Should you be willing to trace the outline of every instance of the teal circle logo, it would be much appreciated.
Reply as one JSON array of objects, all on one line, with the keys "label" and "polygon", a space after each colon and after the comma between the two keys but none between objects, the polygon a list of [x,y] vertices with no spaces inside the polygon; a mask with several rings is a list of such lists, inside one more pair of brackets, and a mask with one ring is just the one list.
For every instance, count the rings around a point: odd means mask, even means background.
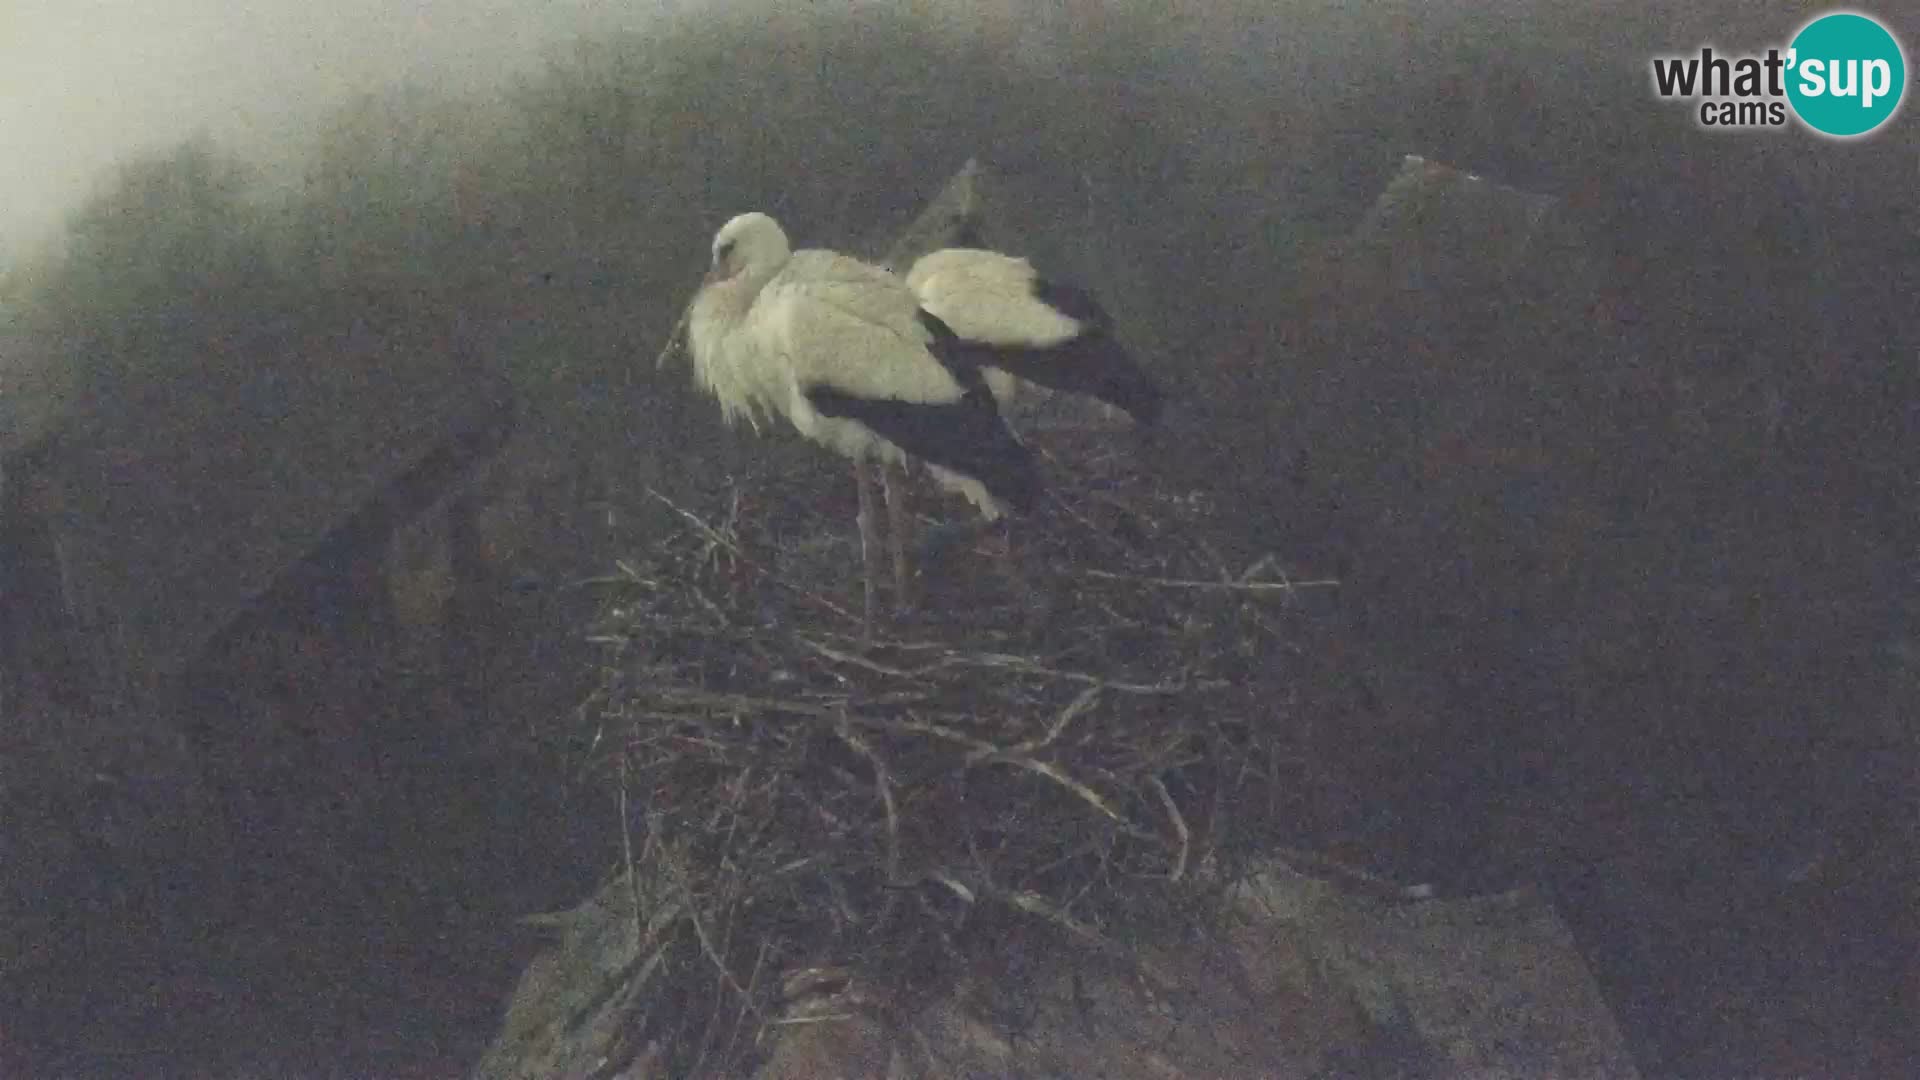
[{"label": "teal circle logo", "polygon": [[1902,47],[1887,29],[1870,17],[1852,13],[1833,13],[1812,20],[1791,41],[1787,93],[1792,108],[1805,124],[1824,135],[1843,138],[1865,134],[1884,124],[1898,110],[1906,88],[1906,63]]}]

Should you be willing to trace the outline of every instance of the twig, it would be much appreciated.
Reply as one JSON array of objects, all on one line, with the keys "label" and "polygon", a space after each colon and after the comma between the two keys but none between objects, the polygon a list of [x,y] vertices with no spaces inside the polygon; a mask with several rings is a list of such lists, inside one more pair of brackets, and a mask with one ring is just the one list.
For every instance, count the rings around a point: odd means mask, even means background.
[{"label": "twig", "polygon": [[979,757],[995,756],[1005,753],[1000,747],[953,728],[923,720],[907,717],[886,722],[888,726],[929,735],[972,748]]},{"label": "twig", "polygon": [[859,1014],[852,1012],[842,1012],[838,1013],[814,1014],[799,1016],[785,1016],[776,1018],[770,1022],[773,1026],[780,1027],[843,1022],[857,1019]]},{"label": "twig", "polygon": [[723,1052],[723,1058],[729,1057],[739,1043],[748,1018],[759,1011],[756,1006],[761,975],[772,946],[771,942],[763,939],[760,943],[753,970],[749,978],[747,992],[743,995],[733,1028]]},{"label": "twig", "polygon": [[1334,578],[1295,582],[1205,581],[1136,576],[1096,570],[1071,571],[1068,576],[1130,582],[1160,588],[1255,592],[1285,592],[1308,588],[1337,587],[1342,583]]},{"label": "twig", "polygon": [[629,804],[629,755],[623,751],[620,760],[620,777],[618,805],[621,821],[621,828],[624,862],[633,910],[633,921],[636,949],[643,939],[642,906],[632,844]]},{"label": "twig", "polygon": [[1187,681],[1153,684],[1142,684],[1110,680],[1087,673],[1050,667],[1024,657],[1002,654],[979,654],[972,656],[956,655],[958,662],[969,662],[984,666],[1009,668],[1027,673],[1086,683],[1128,693],[1152,695],[1179,694],[1191,688]]},{"label": "twig", "polygon": [[836,732],[847,745],[870,762],[875,772],[875,781],[886,817],[887,863],[885,870],[885,881],[897,880],[900,862],[898,814],[893,794],[893,779],[884,761],[868,742],[852,731],[850,724],[844,718],[836,727]]},{"label": "twig", "polygon": [[682,336],[689,324],[694,304],[690,297],[666,342],[656,359],[656,371],[662,370],[670,356],[681,342]]},{"label": "twig", "polygon": [[[726,538],[720,531],[690,511],[683,508],[656,490],[648,487],[647,494],[665,505],[688,522],[713,545],[725,548],[742,565],[750,568],[764,576],[767,580],[851,622],[860,622],[860,617],[820,595],[791,583],[776,575],[769,573],[762,565],[746,556],[735,542]],[[734,513],[739,512],[737,499],[734,504]]]},{"label": "twig", "polygon": [[993,755],[977,753],[968,757],[969,764],[985,761],[996,761],[1006,763],[1040,775],[1064,787],[1090,805],[1130,835],[1140,839],[1153,840],[1152,834],[1134,825],[1097,792],[1050,763],[1024,755],[1001,754]]},{"label": "twig", "polygon": [[1290,581],[1289,577],[1279,565],[1276,558],[1272,553],[1267,553],[1247,567],[1239,576],[1237,580],[1244,583],[1253,581],[1258,575],[1267,570],[1272,570],[1278,573],[1283,583]]},{"label": "twig", "polygon": [[794,640],[824,657],[834,661],[847,664],[892,677],[906,679],[915,678],[924,672],[914,672],[899,668],[881,664],[868,658],[833,648],[802,635],[796,635]]},{"label": "twig", "polygon": [[976,893],[956,876],[943,868],[935,868],[925,872],[925,878],[942,885],[965,903],[971,905],[977,902]]},{"label": "twig", "polygon": [[[720,980],[740,995],[745,996],[747,991],[740,985],[711,939],[701,918],[699,905],[695,904],[688,907],[688,918],[704,953],[713,964]],[[691,893],[690,883],[682,884]]]},{"label": "twig", "polygon": [[832,720],[837,714],[836,708],[794,701],[720,692],[704,691],[681,687],[659,687],[654,690],[657,698],[667,703],[708,708],[732,712],[786,712]]},{"label": "twig", "polygon": [[918,668],[894,668],[809,642],[809,646],[824,655],[898,678],[922,680],[942,670],[957,666],[1010,669],[1024,673],[1085,683],[1098,687],[1131,693],[1156,695],[1182,693],[1192,688],[1186,681],[1145,684],[1116,681],[1089,673],[1051,667],[1028,657],[1001,653],[968,653],[952,651]]},{"label": "twig", "polygon": [[1150,776],[1147,781],[1167,812],[1180,841],[1180,848],[1174,867],[1169,876],[1171,882],[1180,882],[1184,876],[1190,851],[1191,833],[1177,805],[1158,776]]},{"label": "twig", "polygon": [[1092,926],[1074,918],[1052,904],[1038,894],[1025,890],[1008,893],[1004,898],[1009,904],[1017,909],[1034,915],[1067,931],[1071,934],[1093,945],[1101,951],[1115,955],[1128,956],[1128,951],[1118,943],[1108,938]]},{"label": "twig", "polygon": [[[653,488],[647,488],[647,494],[665,505],[692,525],[699,534],[711,544],[724,547],[736,555],[740,554],[737,545],[722,535],[720,531],[695,514],[683,508]],[[627,568],[622,566],[623,572]]]},{"label": "twig", "polygon": [[1061,711],[1047,730],[1040,738],[1022,742],[1011,748],[1015,752],[1026,753],[1053,744],[1074,720],[1090,711],[1104,687],[1104,683],[1096,683],[1081,693],[1065,708]]}]

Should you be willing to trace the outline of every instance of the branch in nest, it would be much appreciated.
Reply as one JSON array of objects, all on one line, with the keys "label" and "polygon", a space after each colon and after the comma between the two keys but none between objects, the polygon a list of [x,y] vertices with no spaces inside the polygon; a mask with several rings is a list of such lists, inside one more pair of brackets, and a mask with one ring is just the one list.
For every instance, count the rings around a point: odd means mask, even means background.
[{"label": "branch in nest", "polygon": [[1085,690],[1063,709],[1040,738],[1020,743],[1011,748],[1014,752],[1025,753],[1053,744],[1073,721],[1091,710],[1105,684],[1096,683]]},{"label": "branch in nest", "polygon": [[[645,491],[651,497],[662,503],[693,526],[696,531],[711,544],[723,547],[735,555],[739,554],[738,547],[716,528],[694,513],[683,508],[653,488],[649,488]],[[622,566],[623,571],[627,568]]]},{"label": "branch in nest", "polygon": [[656,687],[651,692],[661,704],[697,707],[732,713],[749,712],[788,713],[832,720],[838,716],[840,710],[829,706],[789,700],[757,697],[749,695],[704,691],[681,687]]},{"label": "branch in nest", "polygon": [[685,332],[689,324],[693,308],[693,299],[689,298],[667,341],[656,358],[656,371],[662,370],[672,354],[681,343]]},{"label": "branch in nest", "polygon": [[1170,881],[1179,882],[1184,876],[1190,852],[1191,834],[1182,814],[1177,805],[1158,776],[1148,777],[1149,784],[1158,797],[1169,816],[1180,842],[1180,848],[1174,867],[1169,876]]},{"label": "branch in nest", "polygon": [[1071,571],[1071,576],[1092,579],[1124,581],[1157,588],[1163,588],[1260,593],[1267,592],[1288,592],[1309,588],[1338,587],[1341,583],[1333,578],[1298,582],[1209,581],[1187,580],[1136,576],[1096,570]]},{"label": "branch in nest", "polygon": [[882,664],[869,658],[833,648],[803,635],[796,635],[794,640],[829,660],[865,669],[875,673],[903,679],[914,679],[923,676],[929,669],[923,669],[917,672]]},{"label": "branch in nest", "polygon": [[875,781],[886,817],[887,839],[887,864],[885,868],[885,881],[897,881],[899,877],[900,860],[898,815],[893,793],[894,782],[885,762],[869,743],[852,731],[844,715],[835,731],[847,745],[871,763],[875,773]]},{"label": "branch in nest", "polygon": [[[775,584],[851,623],[859,623],[863,619],[845,608],[808,589],[804,588],[768,571],[766,567],[745,555],[735,541],[696,514],[682,507],[656,490],[648,487],[647,494],[663,504],[690,524],[713,547],[723,548],[741,564],[753,570]],[[630,579],[637,582],[643,580],[636,574],[629,574]],[[737,496],[733,504],[734,513],[739,513]]]},{"label": "branch in nest", "polygon": [[1074,918],[1038,894],[1023,890],[1005,894],[1003,899],[1015,908],[1036,916],[1095,946],[1099,951],[1132,959],[1132,953],[1123,946],[1107,937],[1094,927]]},{"label": "branch in nest", "polygon": [[1147,684],[1118,681],[1085,672],[1050,667],[1032,658],[1000,653],[972,653],[950,650],[936,659],[917,668],[894,667],[838,650],[801,637],[800,642],[824,657],[893,677],[914,680],[926,680],[940,671],[959,666],[1006,669],[1021,673],[1085,683],[1095,688],[1145,695],[1169,695],[1183,693],[1193,688],[1186,681]]}]

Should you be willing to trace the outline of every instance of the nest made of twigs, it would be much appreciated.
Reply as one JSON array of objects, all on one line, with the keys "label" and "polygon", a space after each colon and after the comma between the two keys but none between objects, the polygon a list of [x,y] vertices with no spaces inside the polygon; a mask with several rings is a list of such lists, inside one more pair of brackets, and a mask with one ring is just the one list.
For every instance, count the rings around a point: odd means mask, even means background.
[{"label": "nest made of twigs", "polygon": [[649,1008],[632,1045],[651,1045],[669,1075],[740,1071],[771,1024],[791,1014],[808,971],[848,972],[901,1016],[1014,927],[1040,928],[1054,940],[1113,954],[1142,925],[1163,929],[1205,918],[1248,856],[1288,830],[1310,758],[1293,708],[1298,590],[1330,583],[1288,581],[1273,556],[1233,569],[1208,543],[1209,500],[1159,484],[1112,431],[1065,428],[1034,438],[1047,464],[1049,494],[1042,511],[1012,527],[1018,574],[975,549],[925,568],[929,595],[945,596],[863,648],[857,619],[859,564],[845,468],[815,451],[780,456],[699,506],[657,499],[672,523],[667,538],[623,562],[609,579],[594,639],[607,648],[601,683],[585,714],[619,788],[636,910],[643,912]]}]

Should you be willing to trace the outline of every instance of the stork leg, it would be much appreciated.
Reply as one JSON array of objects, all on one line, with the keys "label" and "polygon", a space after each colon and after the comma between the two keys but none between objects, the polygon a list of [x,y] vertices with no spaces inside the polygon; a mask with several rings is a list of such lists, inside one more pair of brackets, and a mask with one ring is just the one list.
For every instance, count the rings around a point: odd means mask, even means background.
[{"label": "stork leg", "polygon": [[908,542],[914,527],[908,502],[911,494],[908,472],[898,463],[889,463],[883,468],[882,479],[888,514],[889,542],[895,587],[896,610],[902,612],[911,611],[916,604],[911,569],[908,558]]},{"label": "stork leg", "polygon": [[879,565],[881,555],[880,540],[876,534],[878,526],[871,470],[867,462],[858,459],[854,465],[859,508],[857,522],[860,534],[864,579],[862,628],[862,641],[870,644],[873,634],[878,584],[881,571]]},{"label": "stork leg", "polygon": [[1031,627],[1043,626],[1048,619],[1051,603],[1047,593],[1037,588],[1024,565],[1023,552],[1024,545],[1019,543],[1015,523],[1002,518],[988,537],[986,547],[1020,609],[1022,619]]}]

